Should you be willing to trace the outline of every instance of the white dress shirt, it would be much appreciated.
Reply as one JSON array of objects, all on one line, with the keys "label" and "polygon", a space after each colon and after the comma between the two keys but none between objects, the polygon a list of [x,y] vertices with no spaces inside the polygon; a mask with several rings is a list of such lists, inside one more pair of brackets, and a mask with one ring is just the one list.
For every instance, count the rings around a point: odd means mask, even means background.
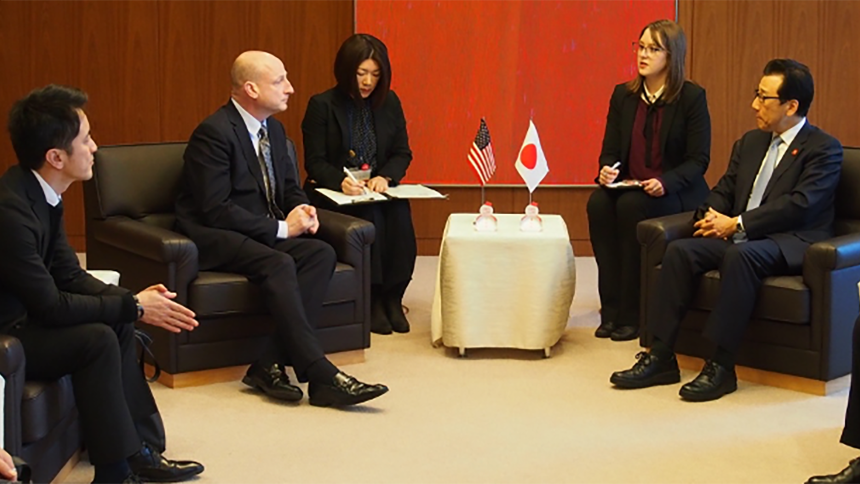
[{"label": "white dress shirt", "polygon": [[61,200],[61,196],[55,192],[55,191],[44,179],[37,171],[31,170],[37,179],[44,193],[47,202],[51,207],[55,207],[59,204]]}]

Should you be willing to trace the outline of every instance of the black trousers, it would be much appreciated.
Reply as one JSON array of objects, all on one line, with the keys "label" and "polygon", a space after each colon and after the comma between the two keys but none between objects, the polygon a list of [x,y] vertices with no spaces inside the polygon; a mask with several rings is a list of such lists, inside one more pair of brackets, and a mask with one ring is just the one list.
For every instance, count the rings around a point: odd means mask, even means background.
[{"label": "black trousers", "polygon": [[667,248],[655,291],[646,316],[649,330],[659,339],[670,346],[674,346],[680,324],[698,289],[698,282],[701,275],[711,270],[718,269],[720,273],[720,292],[714,309],[710,312],[703,334],[719,347],[733,353],[737,351],[753,311],[759,290],[765,277],[799,273],[800,267],[789,267],[776,242],[766,239],[738,243],[712,238],[687,238],[671,242]]},{"label": "black trousers", "polygon": [[218,268],[243,275],[260,286],[266,304],[275,322],[275,333],[270,347],[261,359],[266,364],[277,361],[293,367],[299,380],[307,382],[307,369],[315,362],[325,357],[315,333],[327,289],[336,265],[336,253],[328,243],[311,238],[300,237],[278,241],[273,248],[250,239],[245,241],[233,261]]},{"label": "black trousers", "polygon": [[641,250],[636,237],[636,226],[641,220],[677,213],[683,209],[678,195],[670,194],[659,197],[651,197],[641,190],[617,190],[601,188],[594,191],[588,201],[587,209],[590,237],[598,268],[598,286],[601,305],[601,323],[613,322],[618,326],[639,326],[640,276]]},{"label": "black trousers", "polygon": [[845,424],[840,441],[844,444],[854,448],[860,449],[860,316],[856,320],[853,333],[852,356],[852,376],[845,418]]},{"label": "black trousers", "polygon": [[[369,221],[375,226],[375,239],[371,247],[371,284],[379,286],[384,294],[400,289],[405,290],[413,275],[417,253],[417,245],[409,201],[404,199],[400,199],[377,203],[337,206],[326,199],[320,201],[326,209],[336,211]],[[324,197],[315,194],[317,200]]]},{"label": "black trousers", "polygon": [[22,342],[26,359],[26,378],[34,380],[53,380],[70,374],[84,438],[91,463],[95,465],[107,464],[123,460],[140,450],[145,435],[160,434],[163,443],[163,425],[150,389],[137,362],[133,324],[122,324],[114,328],[101,323],[91,323],[59,328],[45,328],[25,323],[8,331]]}]

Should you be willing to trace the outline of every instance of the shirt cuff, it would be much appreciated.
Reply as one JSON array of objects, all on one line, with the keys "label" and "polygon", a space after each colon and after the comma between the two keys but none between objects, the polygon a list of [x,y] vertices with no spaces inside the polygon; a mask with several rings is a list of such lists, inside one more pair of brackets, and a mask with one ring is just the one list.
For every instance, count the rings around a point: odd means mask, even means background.
[{"label": "shirt cuff", "polygon": [[746,232],[746,230],[742,220],[742,215],[739,215],[738,218],[738,224],[743,232]]},{"label": "shirt cuff", "polygon": [[286,221],[280,220],[278,222],[278,230],[276,236],[277,239],[283,240],[288,238],[288,226]]}]

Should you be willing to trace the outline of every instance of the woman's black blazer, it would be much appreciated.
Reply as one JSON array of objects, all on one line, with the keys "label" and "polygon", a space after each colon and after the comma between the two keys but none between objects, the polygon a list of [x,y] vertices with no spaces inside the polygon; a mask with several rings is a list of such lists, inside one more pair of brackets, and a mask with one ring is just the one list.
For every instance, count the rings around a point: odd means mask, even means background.
[{"label": "woman's black blazer", "polygon": [[[305,166],[309,180],[314,180],[318,186],[340,191],[344,176],[343,168],[347,162],[349,150],[349,129],[347,113],[347,104],[352,100],[335,87],[329,90],[311,97],[302,124]],[[393,91],[389,91],[383,104],[373,112],[374,124],[377,140],[377,166],[371,176],[381,176],[389,178],[392,186],[397,185],[405,175],[412,158],[412,153],[409,146],[404,113],[399,99]]]},{"label": "woman's black blazer", "polygon": [[[660,176],[667,194],[677,194],[681,199],[683,210],[695,210],[710,192],[704,177],[710,161],[711,127],[705,89],[687,80],[678,98],[674,101],[665,105],[660,132],[663,174]],[[600,167],[621,161],[621,179],[629,176],[629,154],[633,126],[640,95],[629,91],[624,83],[615,87],[611,98],[602,148],[599,160]]]}]

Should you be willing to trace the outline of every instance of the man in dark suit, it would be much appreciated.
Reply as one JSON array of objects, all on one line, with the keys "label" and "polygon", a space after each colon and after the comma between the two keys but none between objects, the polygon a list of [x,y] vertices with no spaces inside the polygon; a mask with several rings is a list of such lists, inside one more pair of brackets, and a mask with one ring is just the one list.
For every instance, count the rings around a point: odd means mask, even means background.
[{"label": "man in dark suit", "polygon": [[[856,319],[853,333],[852,356],[852,376],[845,418],[845,422],[840,442],[855,449],[860,449],[860,317]],[[860,483],[860,457],[850,460],[848,467],[835,474],[814,476],[808,479],[806,484]]]},{"label": "man in dark suit", "polygon": [[299,186],[295,146],[286,136],[282,124],[272,116],[287,109],[288,98],[294,92],[283,64],[277,57],[265,52],[249,51],[238,56],[231,70],[232,88],[230,101],[202,122],[191,136],[184,157],[183,183],[176,204],[178,227],[198,245],[201,270],[221,270],[244,275],[259,286],[276,326],[272,343],[260,359],[249,367],[243,382],[275,398],[290,401],[302,400],[302,390],[291,383],[283,367],[291,364],[300,381],[309,381],[310,404],[318,406],[336,406],[357,404],[384,394],[388,389],[382,384],[368,385],[340,371],[325,357],[315,333],[324,297],[336,263],[335,251],[327,243],[302,235],[315,233],[319,225],[315,210]]},{"label": "man in dark suit", "polygon": [[24,347],[27,379],[56,379],[70,373],[85,443],[95,470],[95,482],[122,482],[138,478],[154,482],[181,481],[203,472],[203,466],[193,461],[169,461],[159,454],[164,451],[164,432],[162,420],[140,367],[136,363],[134,324],[136,320],[175,332],[195,329],[194,313],[171,300],[176,296],[159,283],[135,295],[126,289],[104,284],[81,269],[76,254],[68,243],[63,226],[61,196],[72,183],[92,178],[93,153],[98,149],[90,135],[89,122],[83,110],[87,95],[76,89],[51,85],[32,92],[13,106],[8,120],[11,140],[19,162],[0,177],[0,286],[0,330],[18,338]]},{"label": "man in dark suit", "polygon": [[673,241],[667,248],[647,323],[655,339],[650,352],[637,355],[637,363],[630,369],[613,373],[610,381],[618,387],[637,388],[680,382],[680,375],[673,349],[680,323],[697,290],[696,282],[707,270],[720,269],[720,296],[706,324],[705,334],[717,347],[695,380],[682,386],[679,394],[688,401],[704,401],[716,399],[737,389],[734,359],[752,312],[763,279],[769,276],[800,274],[805,250],[810,244],[831,237],[834,214],[834,195],[841,169],[842,147],[836,139],[807,122],[806,118],[814,93],[813,78],[806,66],[790,59],[774,59],[767,64],[752,103],[759,129],[747,133],[735,143],[727,171],[710,193],[704,205],[696,211],[694,237]]}]

